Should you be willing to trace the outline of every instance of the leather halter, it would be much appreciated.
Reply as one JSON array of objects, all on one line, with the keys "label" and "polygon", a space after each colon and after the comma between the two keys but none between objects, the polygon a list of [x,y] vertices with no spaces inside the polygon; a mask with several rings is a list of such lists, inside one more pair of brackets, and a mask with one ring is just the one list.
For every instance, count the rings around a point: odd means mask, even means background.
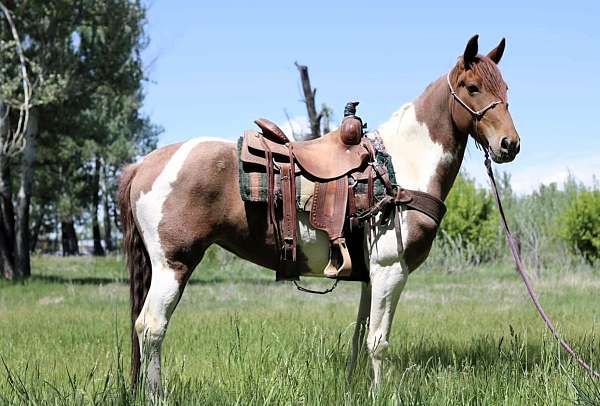
[{"label": "leather halter", "polygon": [[450,81],[450,73],[449,71],[446,78],[450,91],[450,93],[454,100],[455,100],[470,113],[475,123],[475,136],[477,143],[481,144],[481,141],[479,139],[478,124],[482,119],[487,112],[503,102],[502,100],[497,100],[492,102],[485,107],[479,110],[475,111],[462,100],[455,91]]}]

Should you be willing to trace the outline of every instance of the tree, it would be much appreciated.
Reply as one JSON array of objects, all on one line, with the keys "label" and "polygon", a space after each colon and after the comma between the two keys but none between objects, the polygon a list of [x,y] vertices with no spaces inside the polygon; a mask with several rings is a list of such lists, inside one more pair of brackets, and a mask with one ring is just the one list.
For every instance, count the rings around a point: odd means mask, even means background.
[{"label": "tree", "polygon": [[572,200],[563,215],[561,220],[562,228],[562,234],[572,251],[576,254],[582,255],[587,262],[592,265],[600,260],[600,190],[585,190],[578,193]]},{"label": "tree", "polygon": [[474,179],[468,177],[464,174],[460,174],[457,178],[451,191],[446,200],[447,212],[440,226],[440,236],[442,244],[448,244],[457,249],[462,249],[469,253],[469,262],[478,263],[490,259],[497,240],[498,230],[498,215],[495,210],[494,200],[489,192],[476,186]]},{"label": "tree", "polygon": [[[77,227],[91,220],[98,241],[101,235],[98,207],[102,201],[101,190],[112,191],[111,185],[100,185],[115,178],[118,170],[103,167],[111,161],[112,143],[118,143],[122,152],[119,164],[130,161],[149,145],[155,145],[157,130],[139,112],[143,99],[142,86],[144,75],[140,53],[147,41],[144,35],[145,9],[138,0],[59,0],[51,1],[13,1],[9,6],[24,38],[21,42],[36,92],[31,103],[35,126],[31,126],[24,153],[19,158],[0,161],[0,266],[5,277],[28,277],[30,240],[35,241],[48,225],[60,224],[64,254],[77,253]],[[0,70],[0,114],[8,99],[13,99],[18,79],[17,63],[2,63]],[[5,62],[15,47],[5,23],[2,27],[0,53]],[[29,218],[30,211],[37,215],[33,227]],[[12,122],[0,122],[1,128],[11,128]],[[12,273],[6,272],[11,266],[20,268]],[[110,207],[110,198],[106,197],[106,206]],[[14,191],[17,185],[19,192],[16,197]]]},{"label": "tree", "polygon": [[323,104],[320,112],[317,114],[315,101],[316,89],[313,89],[311,85],[307,66],[298,64],[298,62],[294,62],[299,72],[301,80],[304,97],[304,102],[306,106],[309,121],[311,130],[310,134],[305,136],[304,139],[306,140],[318,138],[322,135],[321,126],[323,118],[324,119],[323,132],[326,133],[330,131],[330,122],[332,111],[329,107]]}]

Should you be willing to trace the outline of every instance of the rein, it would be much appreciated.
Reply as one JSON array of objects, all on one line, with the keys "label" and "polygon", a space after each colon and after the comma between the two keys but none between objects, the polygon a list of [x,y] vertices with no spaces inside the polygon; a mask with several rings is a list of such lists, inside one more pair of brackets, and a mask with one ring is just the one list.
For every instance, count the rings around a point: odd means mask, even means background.
[{"label": "rein", "polygon": [[485,164],[487,172],[492,188],[497,206],[500,214],[501,220],[516,266],[516,270],[521,277],[526,287],[528,293],[538,313],[561,346],[574,360],[594,378],[600,379],[600,374],[591,367],[585,360],[581,358],[559,334],[551,319],[548,317],[540,303],[538,298],[525,271],[516,241],[509,228],[505,215],[493,173],[490,159],[487,150],[485,152]]}]

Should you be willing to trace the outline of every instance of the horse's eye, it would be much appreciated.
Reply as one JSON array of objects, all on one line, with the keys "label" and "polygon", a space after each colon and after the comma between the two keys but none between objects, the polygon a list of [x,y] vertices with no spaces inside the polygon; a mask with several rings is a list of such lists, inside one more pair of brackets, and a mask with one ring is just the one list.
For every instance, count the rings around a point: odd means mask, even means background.
[{"label": "horse's eye", "polygon": [[467,88],[468,92],[472,95],[478,93],[479,93],[479,88],[475,85],[468,85]]}]

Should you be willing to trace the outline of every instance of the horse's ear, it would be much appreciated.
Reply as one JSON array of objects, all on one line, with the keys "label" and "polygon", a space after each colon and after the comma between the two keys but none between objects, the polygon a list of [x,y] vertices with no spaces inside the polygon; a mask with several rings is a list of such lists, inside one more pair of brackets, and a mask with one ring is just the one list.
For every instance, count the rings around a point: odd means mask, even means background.
[{"label": "horse's ear", "polygon": [[506,43],[505,38],[502,38],[498,46],[488,53],[488,57],[497,64],[499,63],[503,55],[505,48]]},{"label": "horse's ear", "polygon": [[469,40],[463,55],[464,67],[467,68],[474,62],[477,56],[478,52],[478,33]]}]

